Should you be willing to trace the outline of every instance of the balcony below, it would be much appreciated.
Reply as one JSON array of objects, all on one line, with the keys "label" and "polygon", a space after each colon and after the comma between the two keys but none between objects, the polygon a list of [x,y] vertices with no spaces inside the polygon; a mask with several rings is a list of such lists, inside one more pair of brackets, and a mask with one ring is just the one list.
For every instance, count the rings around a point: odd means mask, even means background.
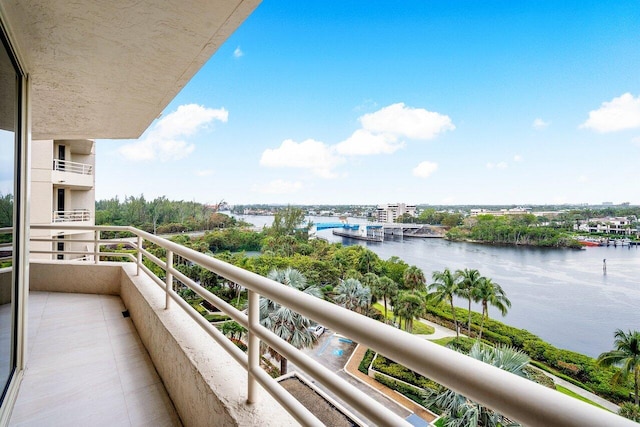
[{"label": "balcony below", "polygon": [[175,426],[181,425],[178,415],[130,318],[123,316],[124,305],[119,296],[63,293],[57,292],[29,292],[29,307],[28,363],[10,423],[11,426],[50,425],[110,425],[127,426],[152,425]]}]

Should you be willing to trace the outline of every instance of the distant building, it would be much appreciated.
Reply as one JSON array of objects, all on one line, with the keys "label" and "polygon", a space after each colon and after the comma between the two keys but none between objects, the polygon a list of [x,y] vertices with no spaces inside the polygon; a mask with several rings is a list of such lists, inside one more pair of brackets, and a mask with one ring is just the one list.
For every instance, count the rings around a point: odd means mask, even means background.
[{"label": "distant building", "polygon": [[[95,225],[95,177],[94,173],[95,163],[94,140],[32,140],[32,156],[31,195],[32,205],[30,219],[32,225]],[[31,242],[31,251],[75,251],[77,254],[32,254],[32,258],[57,259],[93,259],[94,245],[82,240],[93,240],[93,233],[67,231],[55,232],[58,241],[53,245],[49,243]],[[31,230],[31,237],[52,237],[52,230]]]},{"label": "distant building", "polygon": [[593,233],[601,233],[623,235],[631,235],[638,234],[638,229],[631,225],[638,220],[633,217],[629,218],[625,217],[606,217],[604,218],[593,218],[581,221],[577,224],[573,226],[575,230]]},{"label": "distant building", "polygon": [[380,205],[377,207],[376,216],[378,222],[387,223],[391,223],[396,222],[397,218],[405,214],[408,214],[412,216],[416,216],[416,205],[408,205],[404,203],[397,203],[395,204],[390,204]]},{"label": "distant building", "polygon": [[565,212],[564,210],[556,211],[532,211],[531,208],[523,207],[519,207],[515,208],[509,209],[504,209],[493,211],[485,209],[470,209],[470,217],[476,217],[479,215],[506,216],[523,215],[527,214],[531,214],[538,217],[554,218],[561,214]]}]

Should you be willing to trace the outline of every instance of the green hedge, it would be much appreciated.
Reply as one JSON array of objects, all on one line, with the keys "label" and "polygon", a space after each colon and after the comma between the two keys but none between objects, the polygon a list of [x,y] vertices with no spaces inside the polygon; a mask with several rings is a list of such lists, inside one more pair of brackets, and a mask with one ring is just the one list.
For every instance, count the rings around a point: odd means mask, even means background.
[{"label": "green hedge", "polygon": [[408,383],[420,388],[427,388],[437,390],[441,387],[437,383],[399,364],[378,354],[373,363],[373,368],[378,371],[390,376]]},{"label": "green hedge", "polygon": [[[376,373],[374,376],[375,380],[384,385],[398,392],[413,401],[422,406],[424,406],[424,399],[422,396],[420,388],[411,386],[404,383],[400,381],[395,380],[383,375]],[[427,407],[430,411],[438,415],[441,415],[442,411],[438,408],[434,406],[432,407]]]},{"label": "green hedge", "polygon": [[367,349],[364,356],[359,365],[358,370],[363,373],[367,375],[368,375],[368,369],[376,353],[372,350],[371,349]]},{"label": "green hedge", "polygon": [[[532,359],[532,363],[576,385],[615,402],[627,401],[632,385],[618,386],[612,386],[612,378],[618,368],[605,368],[597,366],[595,359],[569,350],[559,349],[526,330],[513,327],[494,320],[490,319],[485,322],[482,337],[493,344],[503,344],[510,345],[525,352]],[[449,328],[454,329],[453,317],[449,307],[444,305],[438,306],[425,306],[426,312],[425,318]],[[456,316],[462,333],[467,333],[468,310],[456,307]],[[481,317],[480,313],[472,312],[472,335],[477,335],[480,330]]]}]

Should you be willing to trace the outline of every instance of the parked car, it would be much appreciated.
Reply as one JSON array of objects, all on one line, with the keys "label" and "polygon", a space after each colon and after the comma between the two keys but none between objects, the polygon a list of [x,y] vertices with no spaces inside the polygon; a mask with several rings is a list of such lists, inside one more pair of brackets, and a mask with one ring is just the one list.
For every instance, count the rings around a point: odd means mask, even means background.
[{"label": "parked car", "polygon": [[308,330],[314,334],[317,337],[321,336],[324,332],[325,331],[325,327],[321,325],[314,325],[316,326],[309,327]]}]

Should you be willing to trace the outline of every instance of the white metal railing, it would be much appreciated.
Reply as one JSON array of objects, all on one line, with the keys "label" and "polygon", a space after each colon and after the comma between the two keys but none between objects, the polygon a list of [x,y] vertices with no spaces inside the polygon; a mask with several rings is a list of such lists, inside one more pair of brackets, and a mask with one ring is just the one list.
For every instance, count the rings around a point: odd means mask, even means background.
[{"label": "white metal railing", "polygon": [[[8,242],[2,243],[2,240],[0,240],[0,261],[10,261],[14,259],[12,254],[13,250],[13,242]],[[13,227],[4,227],[0,229],[0,235],[13,235]],[[10,255],[6,255],[6,253],[10,253]]]},{"label": "white metal railing", "polygon": [[68,172],[85,175],[93,175],[93,165],[87,164],[58,159],[54,159],[53,169],[57,171]]},{"label": "white metal railing", "polygon": [[[341,399],[378,425],[400,426],[409,424],[354,387],[259,324],[259,296],[269,298],[344,335],[445,386],[522,424],[533,426],[635,426],[633,422],[500,369],[374,320],[193,250],[132,227],[32,226],[32,229],[67,230],[85,230],[94,232],[94,240],[84,240],[95,245],[94,262],[99,263],[101,256],[125,256],[137,263],[137,272],[144,271],[166,292],[166,304],[177,303],[235,359],[249,372],[248,401],[253,401],[256,384],[260,384],[303,425],[317,425],[319,421],[259,367],[260,340],[295,364]],[[249,294],[248,315],[244,314],[191,280],[173,266],[173,258],[176,254],[246,288]],[[248,355],[244,353],[177,295],[171,285],[174,277],[249,330]],[[100,240],[100,230],[111,231],[126,231],[135,234],[134,241]],[[102,244],[130,243],[137,251],[136,255],[100,251]],[[166,262],[156,257],[143,248],[143,241],[149,241],[165,249],[167,255]],[[166,272],[165,281],[156,276],[142,262],[144,256]],[[35,253],[57,253],[54,251],[31,251]],[[54,241],[54,239],[35,239],[31,241]]]},{"label": "white metal railing", "polygon": [[90,221],[90,211],[85,209],[75,209],[77,210],[63,211],[53,211],[52,220],[53,223],[57,223],[76,222]]}]

